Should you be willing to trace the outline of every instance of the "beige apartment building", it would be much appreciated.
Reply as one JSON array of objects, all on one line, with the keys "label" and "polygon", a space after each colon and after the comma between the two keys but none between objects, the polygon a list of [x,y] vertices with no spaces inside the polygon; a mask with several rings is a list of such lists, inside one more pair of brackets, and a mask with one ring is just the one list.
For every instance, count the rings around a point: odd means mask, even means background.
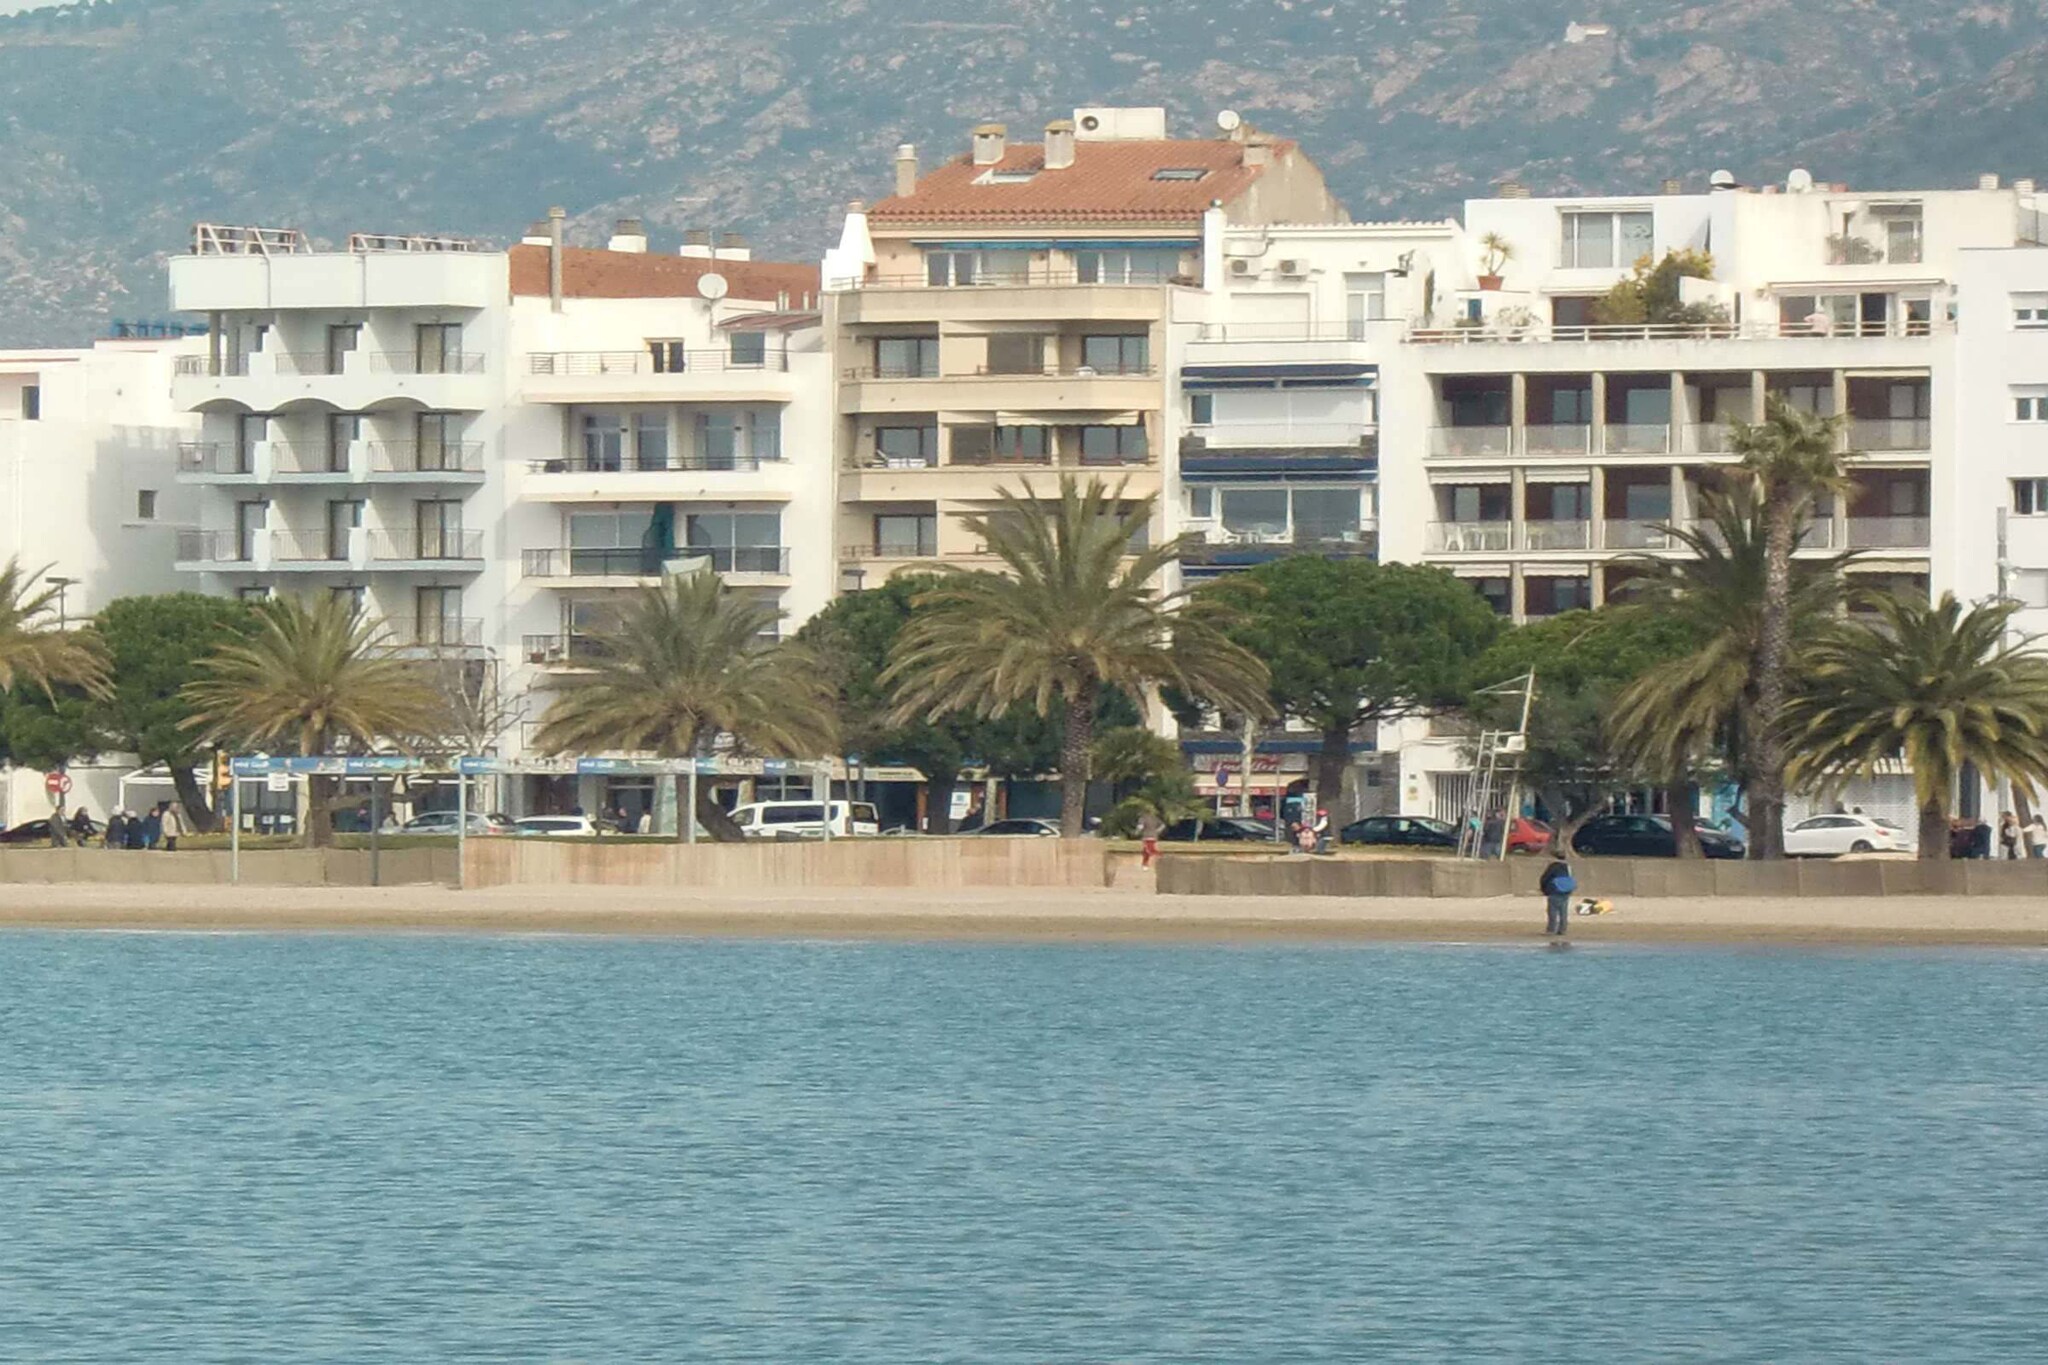
[{"label": "beige apartment building", "polygon": [[1262,134],[1226,115],[1220,137],[1169,139],[1164,110],[1101,108],[1050,123],[1039,143],[1014,144],[1000,123],[975,127],[969,150],[922,175],[914,147],[898,150],[895,193],[870,207],[851,206],[841,243],[825,263],[825,319],[836,380],[837,537],[843,590],[942,562],[972,562],[985,548],[960,518],[995,507],[1001,490],[1050,492],[1066,472],[1120,481],[1132,498],[1174,492],[1160,456],[1176,435],[1167,379],[1180,304],[1191,334],[1198,319],[1194,297],[1222,274],[1222,236],[1227,226],[1270,222],[1325,223],[1347,220],[1314,164],[1291,142]]}]

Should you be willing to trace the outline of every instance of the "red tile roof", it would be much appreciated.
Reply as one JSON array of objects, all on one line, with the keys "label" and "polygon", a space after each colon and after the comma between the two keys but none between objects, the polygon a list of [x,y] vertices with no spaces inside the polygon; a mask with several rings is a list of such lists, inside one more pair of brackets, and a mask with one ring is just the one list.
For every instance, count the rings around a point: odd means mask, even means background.
[{"label": "red tile roof", "polygon": [[[1248,190],[1266,168],[1244,165],[1244,145],[1230,140],[1077,141],[1073,166],[1046,171],[1042,145],[1012,145],[995,166],[975,166],[969,153],[922,176],[912,196],[891,196],[869,209],[870,219],[905,221],[1039,221],[1043,220],[1182,221],[1198,219],[1213,201],[1231,202]],[[990,171],[1035,172],[1025,183],[975,183]],[[1198,167],[1209,173],[1195,180],[1155,180],[1161,169]],[[1269,144],[1274,161],[1294,153],[1296,143],[1276,138]]]},{"label": "red tile roof", "polygon": [[[563,293],[571,298],[642,298],[697,297],[697,281],[711,272],[726,278],[731,299],[772,304],[786,291],[792,304],[800,304],[806,295],[816,298],[821,284],[817,266],[775,262],[721,260],[571,247],[564,247]],[[509,248],[512,295],[545,296],[550,293],[548,247],[522,244]]]}]

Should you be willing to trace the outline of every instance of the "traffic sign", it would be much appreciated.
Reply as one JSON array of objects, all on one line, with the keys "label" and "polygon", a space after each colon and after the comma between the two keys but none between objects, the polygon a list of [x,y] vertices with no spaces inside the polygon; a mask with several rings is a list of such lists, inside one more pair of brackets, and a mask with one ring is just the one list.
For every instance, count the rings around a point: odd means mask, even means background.
[{"label": "traffic sign", "polygon": [[1227,788],[1232,780],[1233,770],[1227,766],[1219,766],[1215,771],[1215,780],[1218,788]]},{"label": "traffic sign", "polygon": [[46,777],[45,786],[47,795],[55,796],[67,794],[73,789],[73,781],[68,774],[60,770],[51,772]]}]

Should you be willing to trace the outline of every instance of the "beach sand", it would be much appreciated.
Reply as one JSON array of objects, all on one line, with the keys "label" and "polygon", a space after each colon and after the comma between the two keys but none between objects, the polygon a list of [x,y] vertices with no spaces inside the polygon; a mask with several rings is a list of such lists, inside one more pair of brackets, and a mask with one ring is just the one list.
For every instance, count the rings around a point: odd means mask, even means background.
[{"label": "beach sand", "polygon": [[[1159,896],[1142,889],[872,890],[822,888],[752,892],[589,887],[457,891],[441,887],[345,888],[15,884],[0,890],[0,928],[336,932],[389,931],[1044,941],[1542,941],[1542,905],[1533,897],[1484,900],[1370,900]],[[1867,899],[1728,899],[1623,901],[1612,915],[1573,918],[1571,937],[1580,942],[1660,942],[2048,946],[2048,897],[1896,897]]]}]

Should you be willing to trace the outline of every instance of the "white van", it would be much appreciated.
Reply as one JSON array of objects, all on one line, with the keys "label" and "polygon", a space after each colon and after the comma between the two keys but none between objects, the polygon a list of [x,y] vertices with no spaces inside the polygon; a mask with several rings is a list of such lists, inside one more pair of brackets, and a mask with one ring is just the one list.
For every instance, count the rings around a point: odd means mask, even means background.
[{"label": "white van", "polygon": [[[821,838],[825,835],[824,806],[818,801],[785,801],[756,802],[738,807],[731,814],[747,839]],[[878,813],[871,803],[831,801],[831,837],[874,836],[879,834]]]}]

